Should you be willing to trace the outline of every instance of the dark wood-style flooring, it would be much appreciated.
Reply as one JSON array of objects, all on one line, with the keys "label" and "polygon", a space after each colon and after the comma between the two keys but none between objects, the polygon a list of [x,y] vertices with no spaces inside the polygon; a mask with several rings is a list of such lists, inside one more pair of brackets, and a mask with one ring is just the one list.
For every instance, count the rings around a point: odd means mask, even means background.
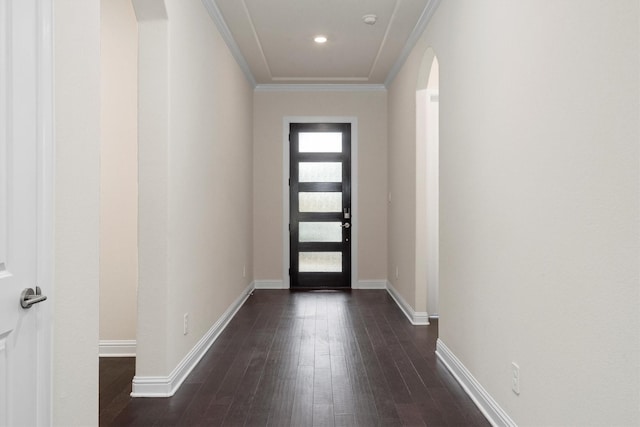
[{"label": "dark wood-style flooring", "polygon": [[100,359],[100,426],[134,426],[424,426],[489,426],[488,422],[434,354],[438,330],[437,321],[428,326],[412,326],[386,291],[355,290],[350,292],[297,292],[256,290],[172,398],[129,398],[135,360],[122,358]]}]

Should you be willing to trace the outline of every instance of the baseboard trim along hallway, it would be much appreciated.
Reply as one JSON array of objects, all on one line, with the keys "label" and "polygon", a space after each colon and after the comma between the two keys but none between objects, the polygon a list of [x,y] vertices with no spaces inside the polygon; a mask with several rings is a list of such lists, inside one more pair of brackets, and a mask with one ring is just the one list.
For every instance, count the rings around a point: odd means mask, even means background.
[{"label": "baseboard trim along hallway", "polygon": [[135,357],[136,353],[136,340],[99,340],[99,357]]},{"label": "baseboard trim along hallway", "polygon": [[223,331],[254,290],[255,284],[252,282],[242,293],[220,318],[191,350],[174,369],[169,376],[134,376],[132,386],[131,397],[168,397],[173,396],[188,375],[195,367],[218,337]]},{"label": "baseboard trim along hallway", "polygon": [[487,419],[493,426],[500,427],[517,427],[517,425],[474,377],[471,373],[447,346],[438,338],[436,342],[436,355],[443,363],[469,396]]},{"label": "baseboard trim along hallway", "polygon": [[416,312],[404,299],[400,294],[393,286],[390,282],[387,282],[387,290],[389,294],[399,307],[405,315],[410,322],[414,325],[429,325],[429,317],[427,312]]},{"label": "baseboard trim along hallway", "polygon": [[257,280],[253,283],[255,283],[255,289],[269,289],[273,290],[280,289],[286,289],[286,288],[283,281],[281,280]]},{"label": "baseboard trim along hallway", "polygon": [[[387,280],[360,280],[353,284],[352,289],[387,289]],[[283,289],[288,289],[282,280],[255,280],[255,289],[266,289],[270,290]]]},{"label": "baseboard trim along hallway", "polygon": [[359,280],[352,289],[363,289],[374,290],[378,289],[383,290],[387,289],[387,280]]}]

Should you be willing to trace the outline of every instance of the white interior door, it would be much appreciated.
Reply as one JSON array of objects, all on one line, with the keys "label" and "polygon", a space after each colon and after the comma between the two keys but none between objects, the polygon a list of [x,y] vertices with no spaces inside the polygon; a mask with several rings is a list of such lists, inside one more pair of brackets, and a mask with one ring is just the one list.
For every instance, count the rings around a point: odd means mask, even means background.
[{"label": "white interior door", "polygon": [[50,352],[48,342],[50,324],[46,305],[51,301],[36,303],[35,295],[29,299],[30,306],[24,309],[19,301],[23,291],[41,286],[45,294],[50,288],[50,282],[42,275],[44,263],[52,256],[42,248],[48,223],[43,219],[44,187],[51,183],[44,183],[45,151],[50,151],[51,138],[50,55],[50,0],[0,0],[0,426],[31,426],[49,424],[49,378]]}]

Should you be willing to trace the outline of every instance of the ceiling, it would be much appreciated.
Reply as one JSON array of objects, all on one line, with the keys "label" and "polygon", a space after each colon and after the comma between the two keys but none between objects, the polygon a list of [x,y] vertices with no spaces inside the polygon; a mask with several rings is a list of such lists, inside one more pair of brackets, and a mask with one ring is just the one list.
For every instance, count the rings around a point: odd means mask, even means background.
[{"label": "ceiling", "polygon": [[[203,0],[211,16],[216,23],[236,59],[251,82],[258,86],[283,85],[335,84],[346,85],[385,85],[393,78],[423,30],[437,5],[438,0]],[[375,14],[378,20],[373,26],[363,22],[363,15]],[[313,39],[317,35],[324,35],[329,40],[323,44],[316,44]]]}]

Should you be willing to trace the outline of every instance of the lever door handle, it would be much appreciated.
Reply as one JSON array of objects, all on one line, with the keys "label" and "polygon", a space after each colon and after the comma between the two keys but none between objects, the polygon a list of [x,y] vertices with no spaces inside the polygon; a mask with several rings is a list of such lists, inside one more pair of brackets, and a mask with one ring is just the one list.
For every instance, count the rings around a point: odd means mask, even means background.
[{"label": "lever door handle", "polygon": [[351,226],[351,224],[349,223],[344,223],[340,226],[346,229],[349,229]]},{"label": "lever door handle", "polygon": [[22,292],[20,298],[20,304],[22,308],[27,309],[33,305],[41,302],[46,300],[48,298],[41,294],[41,289],[37,286],[35,291],[31,288],[25,288]]}]

